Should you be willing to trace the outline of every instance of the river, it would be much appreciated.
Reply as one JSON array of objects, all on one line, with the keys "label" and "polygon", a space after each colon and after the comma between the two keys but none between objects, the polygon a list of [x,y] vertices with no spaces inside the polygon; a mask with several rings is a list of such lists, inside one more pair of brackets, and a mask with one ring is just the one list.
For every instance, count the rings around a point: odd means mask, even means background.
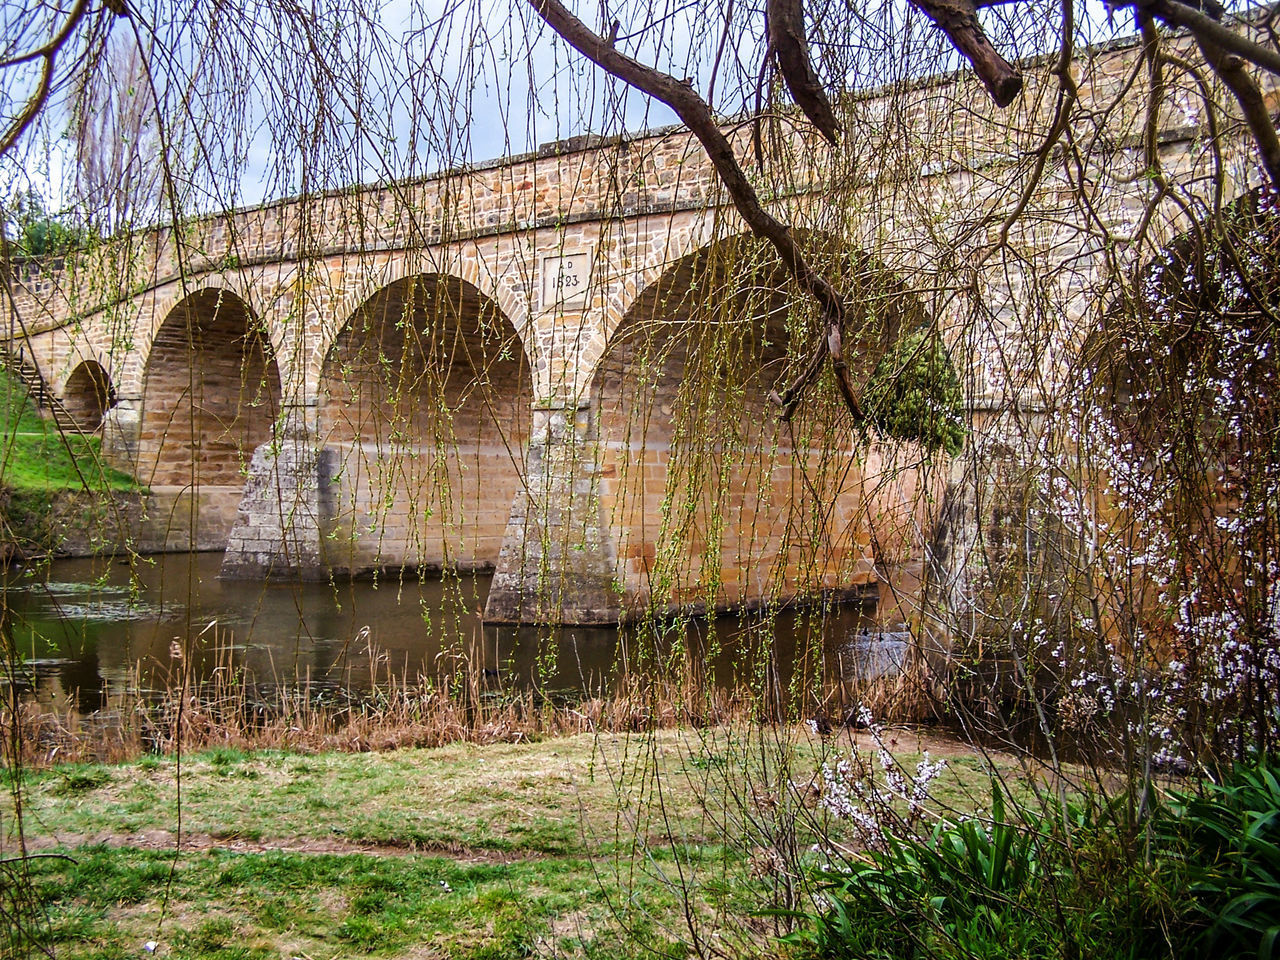
[{"label": "river", "polygon": [[874,626],[868,608],[859,604],[692,620],[655,631],[652,627],[547,629],[486,626],[480,620],[489,576],[297,584],[219,581],[220,553],[190,553],[119,559],[66,559],[5,571],[5,625],[23,662],[15,678],[24,696],[87,714],[106,705],[113,695],[165,689],[181,681],[199,685],[225,670],[252,684],[310,684],[362,691],[390,682],[436,680],[482,669],[487,680],[560,697],[606,690],[655,649],[681,658],[724,688],[757,680],[766,665],[774,665],[784,686],[798,665],[820,662],[819,654]]}]

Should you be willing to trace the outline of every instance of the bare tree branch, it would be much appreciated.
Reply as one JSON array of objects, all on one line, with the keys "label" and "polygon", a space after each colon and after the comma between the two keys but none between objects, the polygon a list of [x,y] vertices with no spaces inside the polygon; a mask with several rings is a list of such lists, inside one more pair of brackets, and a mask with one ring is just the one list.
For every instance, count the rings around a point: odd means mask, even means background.
[{"label": "bare tree branch", "polygon": [[834,144],[839,141],[839,125],[810,59],[801,0],[768,0],[767,19],[769,40],[776,55],[779,68],[797,105],[826,138]]},{"label": "bare tree branch", "polygon": [[977,18],[977,12],[972,0],[913,0],[914,5],[920,9],[950,38],[956,49],[966,57],[998,106],[1005,107],[1012,103],[1022,89],[1023,81],[1021,72],[998,53],[990,42]]},{"label": "bare tree branch", "polygon": [[42,61],[40,79],[35,90],[23,109],[0,138],[0,155],[8,152],[17,142],[37,117],[47,102],[51,90],[56,58],[88,11],[88,0],[78,0],[61,29],[45,44],[22,55],[0,62],[0,69],[7,69],[38,60]]},{"label": "bare tree branch", "polygon": [[[668,105],[700,140],[739,213],[753,233],[770,243],[801,288],[819,303],[827,331],[827,350],[846,405],[859,420],[863,414],[840,351],[846,315],[843,300],[831,283],[815,271],[799,247],[789,227],[766,212],[707,103],[690,86],[619,51],[578,19],[558,0],[528,0],[537,14],[563,39],[602,69]],[[812,366],[783,394],[784,416],[790,416],[805,387],[812,382],[821,366]]]},{"label": "bare tree branch", "polygon": [[1257,83],[1245,68],[1242,58],[1229,52],[1208,36],[1195,33],[1197,42],[1206,60],[1230,90],[1237,100],[1257,145],[1263,165],[1273,186],[1280,187],[1280,137]]},{"label": "bare tree branch", "polygon": [[37,88],[26,105],[0,139],[0,154],[8,152],[38,116],[50,93],[54,63],[54,57],[50,55],[45,58]]},{"label": "bare tree branch", "polygon": [[56,55],[71,36],[88,10],[88,0],[78,0],[61,29],[54,34],[48,42],[21,55],[0,61],[0,69],[7,69],[43,58],[47,60]]},{"label": "bare tree branch", "polygon": [[1280,75],[1280,54],[1250,40],[1246,37],[1192,7],[1177,0],[1138,0],[1133,5],[1137,10],[1148,11],[1157,18],[1169,24],[1187,29],[1200,41],[1206,41],[1275,74]]}]

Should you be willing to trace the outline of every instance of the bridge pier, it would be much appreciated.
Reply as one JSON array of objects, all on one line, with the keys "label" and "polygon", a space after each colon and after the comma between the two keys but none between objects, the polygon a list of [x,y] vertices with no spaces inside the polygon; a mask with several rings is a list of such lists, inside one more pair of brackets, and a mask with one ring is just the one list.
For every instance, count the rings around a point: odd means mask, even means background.
[{"label": "bridge pier", "polygon": [[319,444],[314,403],[285,407],[274,437],[254,450],[236,520],[229,537],[219,577],[226,579],[247,579],[288,578],[306,580],[325,580],[330,572],[326,546],[336,511],[333,480],[338,466],[336,452]]},{"label": "bridge pier", "polygon": [[114,406],[106,411],[102,420],[102,454],[108,465],[127,473],[136,474],[138,467],[139,448],[142,424],[143,399],[139,396],[119,397]]},{"label": "bridge pier", "polygon": [[607,525],[603,522],[599,492],[599,460],[591,406],[569,403],[562,406],[543,406],[534,410],[524,486],[516,493],[484,613],[485,621],[497,623],[611,624],[619,621],[622,600],[615,582],[615,552]]}]

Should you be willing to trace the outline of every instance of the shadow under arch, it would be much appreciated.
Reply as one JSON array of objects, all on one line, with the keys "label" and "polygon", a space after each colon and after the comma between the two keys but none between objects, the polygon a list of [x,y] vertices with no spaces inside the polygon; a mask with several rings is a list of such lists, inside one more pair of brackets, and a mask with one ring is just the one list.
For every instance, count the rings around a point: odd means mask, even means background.
[{"label": "shadow under arch", "polygon": [[220,288],[205,288],[178,301],[163,320],[152,339],[143,374],[143,395],[137,459],[137,478],[152,490],[161,516],[155,538],[169,546],[187,545],[199,549],[223,548],[233,524],[254,449],[272,438],[281,403],[281,380],[273,349],[260,321],[236,294]]},{"label": "shadow under arch", "polygon": [[[919,482],[886,486],[866,471],[866,443],[872,425],[852,421],[827,373],[814,384],[792,422],[784,422],[772,397],[809,365],[823,328],[816,310],[766,244],[746,234],[710,243],[676,261],[636,296],[611,337],[591,380],[589,397],[598,441],[600,507],[617,549],[617,580],[631,612],[738,608],[822,595],[864,599],[876,596],[875,541],[910,536],[913,549],[922,549],[921,522],[914,509],[883,502],[887,488],[898,498],[918,498]],[[805,237],[816,268],[837,281],[851,308],[844,352],[855,384],[866,384],[892,345],[906,334],[932,328],[924,305],[882,264],[827,237]]]},{"label": "shadow under arch", "polygon": [[523,484],[534,389],[530,366],[517,331],[498,306],[467,281],[444,274],[417,274],[391,282],[362,304],[344,324],[324,360],[320,378],[319,442],[336,457],[336,512],[330,537],[329,564],[334,571],[357,576],[383,569],[488,570],[497,563],[514,497]]},{"label": "shadow under arch", "polygon": [[81,431],[90,434],[100,431],[106,414],[118,401],[117,391],[106,368],[96,360],[85,360],[78,364],[67,378],[63,387],[61,402]]},{"label": "shadow under arch", "polygon": [[280,374],[270,342],[257,318],[236,294],[212,288],[190,294],[174,305],[153,337],[143,373],[142,420],[138,449],[138,479],[149,486],[241,486],[254,448],[270,439],[280,408]]}]

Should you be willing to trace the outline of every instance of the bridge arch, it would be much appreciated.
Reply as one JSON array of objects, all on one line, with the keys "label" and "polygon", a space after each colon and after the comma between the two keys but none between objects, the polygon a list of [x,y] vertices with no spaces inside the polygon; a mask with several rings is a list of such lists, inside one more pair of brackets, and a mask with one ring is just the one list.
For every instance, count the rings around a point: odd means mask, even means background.
[{"label": "bridge arch", "polygon": [[96,359],[87,359],[77,364],[66,378],[61,391],[61,402],[81,430],[91,434],[101,429],[104,416],[118,401],[117,390],[106,367]]},{"label": "bridge arch", "polygon": [[261,327],[274,355],[277,344],[272,333],[263,322],[268,315],[261,307],[259,291],[238,272],[205,275],[197,281],[172,283],[143,298],[140,304],[140,316],[132,332],[133,340],[128,351],[129,357],[117,374],[118,386],[123,396],[142,396],[145,390],[145,380],[154,343],[162,328],[174,315],[174,311],[191,298],[199,295],[228,296],[239,302]]},{"label": "bridge arch", "polygon": [[[689,256],[714,243],[721,212],[714,208],[677,214],[660,234],[661,242],[655,242],[654,238],[636,237],[632,242],[643,250],[626,274],[615,279],[611,296],[606,301],[601,321],[582,348],[579,362],[585,370],[594,371],[610,340],[643,291],[650,289],[669,271]],[[585,386],[593,374],[584,374],[580,382]]]},{"label": "bridge arch", "polygon": [[[600,323],[593,329],[580,355],[581,384],[587,384],[613,335],[625,318],[633,313],[637,300],[693,256],[703,256],[710,249],[728,249],[725,245],[748,243],[765,250],[769,246],[750,232],[743,232],[741,221],[726,208],[709,207],[698,211],[686,211],[673,215],[658,237],[636,244],[642,249],[627,274],[613,278],[613,287]],[[916,255],[904,264],[895,258],[896,267],[867,254],[860,238],[842,238],[818,229],[797,226],[794,230],[815,267],[828,276],[843,277],[852,292],[848,297],[856,308],[863,293],[871,292],[877,304],[906,294],[905,274],[917,276],[929,261],[913,246],[904,252]],[[921,302],[914,325],[934,322]],[[896,335],[898,327],[891,317],[890,338]],[[787,296],[802,296],[793,287]],[[874,237],[863,238],[874,244]]]},{"label": "bridge arch", "polygon": [[454,250],[447,263],[439,264],[424,260],[423,251],[415,255],[399,254],[387,257],[366,268],[362,279],[338,299],[327,314],[328,319],[322,330],[312,376],[317,384],[337,341],[350,326],[354,318],[381,294],[390,288],[418,277],[450,277],[467,286],[496,306],[497,310],[516,333],[521,349],[528,354],[535,341],[531,331],[527,299],[516,289],[500,280],[489,267],[488,258],[480,252]]},{"label": "bridge arch", "polygon": [[[805,595],[828,590],[872,590],[876,561],[902,562],[902,551],[888,549],[906,535],[918,549],[924,536],[916,502],[937,484],[918,481],[884,483],[876,471],[887,464],[897,475],[927,458],[878,450],[871,432],[845,412],[829,375],[814,386],[791,424],[769,396],[793,380],[807,363],[821,331],[820,319],[769,246],[745,233],[706,244],[670,263],[636,294],[611,336],[590,379],[589,400],[599,441],[601,507],[617,541],[618,577],[635,599],[663,606],[697,602],[729,607],[777,596]],[[929,329],[926,308],[880,263],[825,238],[813,237],[814,255],[841,276],[852,301],[867,307],[846,334],[846,355],[856,383],[865,383],[888,346],[906,332]]]},{"label": "bridge arch", "polygon": [[153,487],[224,487],[239,491],[254,448],[270,439],[281,403],[281,380],[273,348],[259,318],[239,295],[223,287],[207,286],[175,301],[151,336],[142,376],[142,409],[138,447],[138,477]]},{"label": "bridge arch", "polygon": [[357,574],[387,567],[488,569],[496,565],[513,499],[523,483],[534,389],[531,367],[518,332],[497,303],[464,279],[440,273],[416,273],[397,279],[380,288],[353,312],[327,351],[319,378],[319,440],[335,459],[337,544],[330,552],[333,568]]}]

